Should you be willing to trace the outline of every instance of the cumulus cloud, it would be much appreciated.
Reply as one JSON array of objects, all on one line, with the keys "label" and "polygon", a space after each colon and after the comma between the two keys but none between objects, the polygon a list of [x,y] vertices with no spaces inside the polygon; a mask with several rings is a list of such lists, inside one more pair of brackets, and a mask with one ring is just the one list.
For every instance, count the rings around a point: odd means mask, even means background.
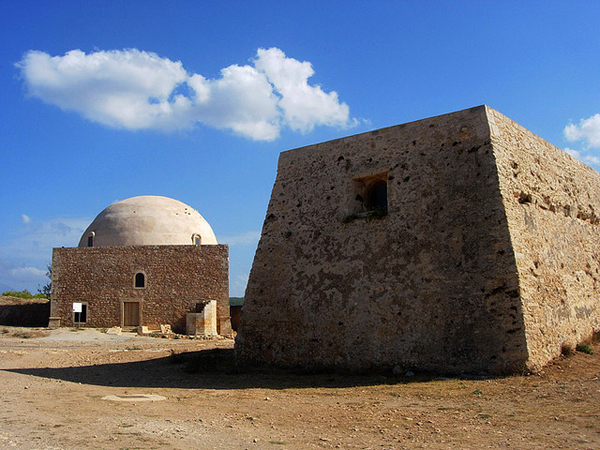
[{"label": "cumulus cloud", "polygon": [[581,142],[584,150],[577,150],[565,147],[565,151],[575,158],[598,169],[600,166],[600,157],[595,149],[600,148],[600,114],[596,114],[586,119],[581,119],[578,124],[569,123],[563,130],[564,137],[570,142]]},{"label": "cumulus cloud", "polygon": [[588,118],[580,120],[579,124],[570,124],[565,127],[564,131],[564,135],[567,140],[571,142],[578,141],[582,141],[586,142],[588,147],[595,148],[600,148],[600,114],[596,114]]},{"label": "cumulus cloud", "polygon": [[320,86],[312,86],[308,84],[308,79],[315,73],[310,62],[301,62],[291,58],[287,58],[283,51],[276,48],[267,49],[259,49],[254,63],[257,69],[263,72],[281,96],[279,104],[283,112],[283,118],[286,124],[294,130],[304,132],[311,131],[315,125],[322,125],[333,126],[347,124],[349,116],[349,109],[347,105],[339,102],[337,92],[325,93]]},{"label": "cumulus cloud", "polygon": [[189,74],[180,62],[175,62],[152,53],[135,49],[100,51],[87,54],[80,50],[72,50],[61,56],[52,56],[42,51],[29,51],[17,65],[21,72],[28,94],[50,104],[79,113],[88,119],[108,126],[130,130],[155,129],[166,131],[189,128],[199,123],[219,129],[230,129],[239,134],[255,140],[272,140],[278,137],[282,128],[286,126],[295,131],[309,132],[316,126],[332,126],[346,128],[355,124],[356,120],[350,118],[348,105],[339,101],[336,91],[326,92],[318,85],[310,85],[308,79],[315,74],[311,63],[289,58],[278,48],[258,49],[256,57],[245,65],[232,65],[221,70],[220,78],[208,79],[199,74]]}]

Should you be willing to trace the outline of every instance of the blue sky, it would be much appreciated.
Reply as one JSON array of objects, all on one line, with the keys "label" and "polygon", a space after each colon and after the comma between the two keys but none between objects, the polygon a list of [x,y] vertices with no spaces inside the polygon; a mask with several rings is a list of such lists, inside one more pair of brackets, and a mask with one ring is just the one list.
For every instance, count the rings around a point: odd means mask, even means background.
[{"label": "blue sky", "polygon": [[479,105],[489,105],[598,170],[600,166],[600,2],[529,1],[513,2],[483,1],[300,1],[296,2],[182,1],[20,1],[0,3],[0,200],[0,289],[35,290],[47,281],[44,274],[54,246],[76,246],[82,232],[102,209],[116,201],[139,195],[161,195],[177,199],[197,209],[212,226],[220,242],[230,244],[230,295],[242,296],[275,178],[280,151]]}]

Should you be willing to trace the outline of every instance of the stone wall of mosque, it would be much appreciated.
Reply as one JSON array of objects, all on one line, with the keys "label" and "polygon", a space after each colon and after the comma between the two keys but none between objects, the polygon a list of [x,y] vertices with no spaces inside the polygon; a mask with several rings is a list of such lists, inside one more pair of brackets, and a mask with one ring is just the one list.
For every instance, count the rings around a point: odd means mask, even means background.
[{"label": "stone wall of mosque", "polygon": [[218,332],[222,335],[232,334],[229,316],[228,273],[228,247],[224,245],[212,245],[202,246],[182,245],[178,246],[132,246],[110,247],[58,248],[53,249],[52,273],[51,317],[59,317],[61,326],[73,326],[77,317],[73,312],[73,303],[85,304],[85,326],[105,327],[120,326],[129,326],[136,321],[150,329],[159,329],[161,325],[171,325],[174,332],[185,333],[186,314],[195,311],[208,301],[213,300],[217,301]]}]

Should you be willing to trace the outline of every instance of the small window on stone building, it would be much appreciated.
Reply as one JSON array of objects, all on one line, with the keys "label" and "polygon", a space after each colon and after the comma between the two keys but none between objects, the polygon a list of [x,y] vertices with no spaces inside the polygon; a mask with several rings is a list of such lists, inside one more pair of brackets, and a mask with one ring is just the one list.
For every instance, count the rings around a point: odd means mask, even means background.
[{"label": "small window on stone building", "polygon": [[353,179],[354,190],[350,208],[350,213],[359,215],[365,213],[376,212],[386,215],[388,206],[388,195],[387,188],[388,172],[381,173]]},{"label": "small window on stone building", "polygon": [[135,288],[145,288],[145,274],[141,272],[139,272],[135,274],[134,285]]},{"label": "small window on stone building", "polygon": [[88,234],[87,241],[87,247],[92,247],[94,246],[95,232],[92,232]]},{"label": "small window on stone building", "polygon": [[201,244],[201,236],[198,234],[194,234],[193,233],[192,238],[193,245],[200,246]]},{"label": "small window on stone building", "polygon": [[82,310],[79,318],[79,322],[84,323],[88,322],[87,321],[87,304],[83,303],[85,304],[82,304]]},{"label": "small window on stone building", "polygon": [[367,206],[366,204],[368,210],[383,209],[387,209],[387,181],[379,180],[374,182],[368,187],[367,200]]}]

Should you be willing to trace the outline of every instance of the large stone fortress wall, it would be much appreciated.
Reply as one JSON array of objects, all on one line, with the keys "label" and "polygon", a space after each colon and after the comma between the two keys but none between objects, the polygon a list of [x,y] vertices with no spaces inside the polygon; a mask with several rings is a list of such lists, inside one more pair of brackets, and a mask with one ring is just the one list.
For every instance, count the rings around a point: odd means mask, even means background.
[{"label": "large stone fortress wall", "polygon": [[[246,292],[244,311],[235,350],[241,361],[258,361],[284,365],[360,369],[398,366],[423,370],[512,372],[538,367],[560,352],[561,342],[582,340],[600,328],[598,290],[591,281],[598,268],[598,225],[595,215],[600,183],[600,175],[488,107],[483,106],[285,152],[280,155],[278,173]],[[562,277],[542,298],[527,262],[534,252],[544,253],[543,243],[553,236],[560,236],[553,264]],[[569,201],[554,200],[556,208],[569,203],[574,214],[549,213],[534,205],[537,184],[551,185],[557,194],[568,189]],[[387,215],[371,217],[365,199],[373,182],[387,182]],[[512,176],[515,165],[527,173],[535,156],[544,162],[539,168],[541,179],[529,179],[530,175]],[[524,234],[531,221],[522,209],[537,209],[533,219],[538,229],[548,230],[544,239],[537,230]],[[581,204],[582,214],[590,220],[577,219],[575,204]],[[552,160],[560,160],[561,165],[549,168]],[[568,288],[558,289],[563,281],[569,281]],[[591,274],[584,279],[585,267]],[[571,305],[555,309],[561,303]]]},{"label": "large stone fortress wall", "polygon": [[577,343],[588,340],[594,330],[600,332],[600,174],[496,111],[488,108],[488,115],[502,194],[517,264],[528,346],[529,366],[538,368],[560,354],[562,347],[575,347]]},{"label": "large stone fortress wall", "polygon": [[[229,318],[228,277],[228,247],[224,245],[195,246],[191,245],[156,245],[152,246],[130,246],[57,248],[53,249],[51,316],[60,318],[60,325],[73,326],[73,303],[87,303],[87,326],[107,327],[123,325],[123,302],[139,302],[140,324],[157,330],[161,324],[170,324],[174,331],[184,333],[186,326],[186,314],[195,311],[196,304],[211,300],[217,300],[218,334],[228,335],[232,333]],[[145,288],[134,287],[135,275],[140,272],[145,275]]]}]

